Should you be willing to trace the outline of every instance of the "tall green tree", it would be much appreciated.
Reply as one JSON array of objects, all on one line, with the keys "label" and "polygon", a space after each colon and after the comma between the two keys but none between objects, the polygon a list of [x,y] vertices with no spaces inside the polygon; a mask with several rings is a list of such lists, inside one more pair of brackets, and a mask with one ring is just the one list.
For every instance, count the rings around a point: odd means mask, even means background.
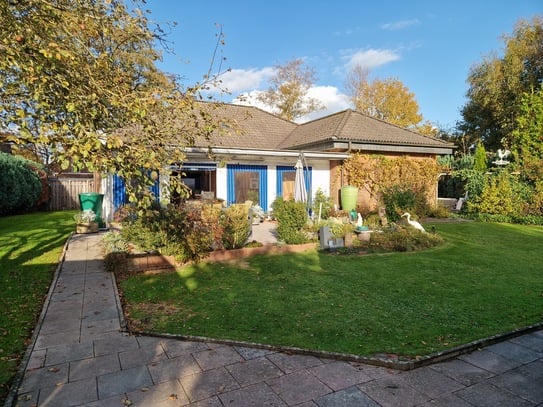
[{"label": "tall green tree", "polygon": [[159,70],[156,65],[162,55],[155,47],[163,40],[161,28],[151,25],[147,13],[139,7],[145,3],[137,0],[126,4],[121,0],[18,0],[0,2],[0,95],[0,129],[13,133],[11,140],[19,143],[45,146],[60,167],[78,169],[85,168],[103,173],[115,172],[131,182],[127,183],[130,199],[144,204],[150,202],[148,185],[166,163],[184,161],[183,147],[192,143],[197,137],[207,137],[216,129],[210,116],[195,104],[201,84],[183,89],[174,77]]},{"label": "tall green tree", "polygon": [[346,86],[356,110],[370,116],[404,128],[416,129],[420,126],[420,131],[426,134],[432,130],[433,126],[428,123],[422,123],[423,117],[419,112],[419,106],[416,101],[415,96],[400,80],[392,78],[387,78],[383,80],[377,79],[369,81],[369,71],[361,66],[355,66],[351,71],[347,79]]},{"label": "tall green tree", "polygon": [[475,149],[474,156],[473,169],[480,172],[485,172],[487,169],[488,165],[488,161],[485,148],[483,144],[480,142],[478,142]]},{"label": "tall green tree", "polygon": [[522,95],[534,88],[538,88],[543,79],[543,16],[534,16],[531,21],[520,20],[516,23],[512,35],[504,36],[504,51],[502,57],[494,52],[472,67],[468,77],[469,88],[466,95],[468,100],[462,109],[463,120],[458,126],[464,133],[476,136],[483,141],[487,150],[496,150],[503,147],[509,148],[513,142],[514,132],[520,112]]},{"label": "tall green tree", "polygon": [[268,89],[260,94],[258,98],[260,101],[271,106],[275,109],[279,116],[287,120],[292,121],[303,116],[315,111],[322,109],[323,105],[316,99],[308,96],[308,92],[311,87],[316,82],[316,77],[314,69],[307,67],[302,59],[294,59],[282,65],[275,65],[275,73],[270,79],[270,85]]},{"label": "tall green tree", "polygon": [[538,90],[533,90],[524,94],[521,100],[520,111],[517,121],[517,126],[513,133],[512,143],[511,148],[515,162],[521,172],[526,179],[534,183],[543,180],[543,83]]}]

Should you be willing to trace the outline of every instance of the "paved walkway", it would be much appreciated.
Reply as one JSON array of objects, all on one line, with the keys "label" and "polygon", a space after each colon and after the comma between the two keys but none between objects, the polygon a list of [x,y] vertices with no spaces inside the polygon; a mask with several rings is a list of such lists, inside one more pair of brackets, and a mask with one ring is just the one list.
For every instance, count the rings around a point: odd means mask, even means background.
[{"label": "paved walkway", "polygon": [[543,404],[543,331],[527,334],[442,363],[405,372],[361,364],[231,346],[126,335],[120,331],[121,317],[117,292],[112,274],[104,271],[100,248],[100,235],[75,235],[69,243],[64,263],[53,285],[32,344],[24,376],[14,400],[18,406],[159,406],[225,407],[262,406],[342,407],[357,406],[533,406]]}]

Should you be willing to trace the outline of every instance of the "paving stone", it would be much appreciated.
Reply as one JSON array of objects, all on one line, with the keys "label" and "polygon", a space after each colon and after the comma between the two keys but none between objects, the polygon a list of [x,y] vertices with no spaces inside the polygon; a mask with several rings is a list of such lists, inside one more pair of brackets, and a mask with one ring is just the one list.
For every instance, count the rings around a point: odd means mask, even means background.
[{"label": "paving stone", "polygon": [[112,357],[109,355],[104,355],[83,360],[71,362],[70,365],[70,373],[69,375],[70,381],[80,380],[85,378],[101,376],[110,373],[117,372],[121,370],[119,361],[117,357]]},{"label": "paving stone", "polygon": [[489,380],[489,382],[497,387],[501,388],[530,401],[537,404],[543,403],[543,363],[539,362],[534,362],[532,364],[513,370],[502,375],[497,376]]},{"label": "paving stone", "polygon": [[75,344],[79,342],[80,336],[80,329],[67,331],[44,334],[40,332],[36,340],[35,349],[44,349],[51,346],[65,345],[70,344]]},{"label": "paving stone", "polygon": [[86,264],[86,260],[78,258],[77,259],[78,255],[70,255],[64,262],[62,267],[64,267],[62,271],[64,275],[69,274],[85,273]]},{"label": "paving stone", "polygon": [[240,354],[235,351],[232,347],[226,346],[222,346],[214,349],[210,349],[197,352],[193,353],[193,356],[204,371],[230,364],[237,363],[243,360]]},{"label": "paving stone", "polygon": [[55,365],[64,362],[69,362],[89,358],[94,356],[93,347],[93,342],[84,342],[73,344],[56,346],[47,348],[47,353],[45,361],[45,365]]},{"label": "paving stone", "polygon": [[418,405],[430,400],[429,396],[414,389],[405,382],[400,375],[390,375],[358,386],[363,392],[378,403],[388,407],[397,406],[405,407]]},{"label": "paving stone", "polygon": [[502,373],[512,369],[521,365],[521,362],[512,360],[495,353],[483,349],[471,353],[459,356],[458,359],[465,361],[471,364],[493,373]]},{"label": "paving stone", "polygon": [[455,395],[478,407],[507,407],[511,406],[520,407],[526,406],[524,407],[534,406],[534,404],[515,395],[505,390],[495,386],[487,382],[481,382],[455,393]]},{"label": "paving stone", "polygon": [[266,381],[278,396],[289,405],[293,405],[312,400],[317,399],[322,396],[331,392],[332,390],[321,382],[307,371],[300,371]]},{"label": "paving stone", "polygon": [[121,352],[118,354],[122,369],[126,369],[131,367],[151,364],[162,361],[168,359],[162,347],[158,346],[159,347],[148,347],[130,350],[125,352]]},{"label": "paving stone", "polygon": [[98,392],[100,398],[105,398],[129,392],[138,389],[147,388],[153,385],[151,377],[146,367],[142,366],[103,375],[97,378]]},{"label": "paving stone", "polygon": [[449,394],[444,396],[431,400],[421,405],[420,407],[473,407],[473,404],[469,403],[453,394]]},{"label": "paving stone", "polygon": [[543,353],[543,331],[538,331],[528,334],[524,335],[511,339],[511,343],[512,342],[525,346],[537,352]]},{"label": "paving stone", "polygon": [[[85,404],[84,407],[122,407],[126,406],[126,397],[123,393],[123,395],[117,395],[107,398],[103,398],[96,401]],[[131,407],[141,407],[133,404]]]},{"label": "paving stone", "polygon": [[96,356],[111,354],[132,349],[138,349],[139,347],[137,340],[132,336],[125,336],[117,334],[102,339],[98,339],[94,340],[94,348]]},{"label": "paving stone", "polygon": [[171,340],[161,343],[164,349],[169,358],[174,358],[178,356],[186,354],[200,351],[208,349],[208,347],[205,343],[201,342],[186,341],[180,340]]},{"label": "paving stone", "polygon": [[27,370],[32,370],[40,368],[45,366],[46,350],[47,349],[43,349],[39,350],[34,350],[31,354],[26,367]]},{"label": "paving stone", "polygon": [[132,403],[132,406],[150,406],[154,407],[165,406],[177,406],[189,404],[189,400],[179,381],[173,380],[168,382],[164,382],[149,388],[145,388],[126,393],[126,399]]},{"label": "paving stone", "polygon": [[68,363],[58,365],[45,367],[33,370],[27,371],[24,376],[19,391],[22,392],[27,392],[41,387],[54,386],[68,382]]},{"label": "paving stone", "polygon": [[421,368],[406,372],[401,374],[401,378],[408,384],[416,390],[425,394],[433,398],[437,398],[443,395],[452,393],[465,387],[464,385],[457,381],[452,379],[437,371],[427,367]]},{"label": "paving stone", "polygon": [[23,393],[19,393],[16,398],[16,402],[15,406],[18,407],[37,407],[37,403],[39,395],[39,389],[35,389],[35,390],[28,392]]},{"label": "paving stone", "polygon": [[253,359],[246,361],[233,364],[226,367],[227,369],[242,387],[245,386],[269,379],[281,376],[283,373],[277,366],[264,357],[257,359]]},{"label": "paving stone", "polygon": [[271,350],[254,348],[244,347],[235,347],[235,348],[239,354],[240,353],[243,358],[247,360],[260,358],[261,357],[270,355],[277,352]]},{"label": "paving stone", "polygon": [[121,327],[120,326],[120,321],[117,315],[114,319],[107,319],[96,321],[83,321],[81,328],[81,336],[82,340],[85,338],[89,339],[92,338],[98,338],[102,334],[108,332],[119,332]]},{"label": "paving stone", "polygon": [[316,400],[317,407],[379,407],[379,405],[373,400],[363,393],[356,387],[351,387],[337,392],[326,395]]},{"label": "paving stone", "polygon": [[190,353],[173,359],[167,359],[153,362],[148,365],[149,371],[155,383],[159,383],[179,378],[201,372],[201,369]]},{"label": "paving stone", "polygon": [[312,367],[317,366],[323,363],[320,359],[313,356],[305,355],[294,354],[278,353],[273,354],[266,357],[279,367],[284,372],[288,374],[297,371]]},{"label": "paving stone", "polygon": [[494,376],[493,373],[472,365],[462,360],[456,359],[449,361],[430,366],[431,368],[467,386],[470,386]]},{"label": "paving stone", "polygon": [[72,406],[79,405],[97,400],[98,399],[96,383],[96,379],[92,378],[63,384],[54,386],[42,387],[39,396],[39,406]]},{"label": "paving stone", "polygon": [[373,379],[377,379],[392,374],[399,374],[400,372],[396,370],[391,369],[379,366],[368,365],[363,363],[355,362],[348,362],[355,368],[362,371],[367,375]]},{"label": "paving stone", "polygon": [[58,334],[63,332],[72,331],[76,331],[80,330],[81,326],[81,318],[79,314],[74,314],[74,310],[68,310],[60,312],[59,311],[50,313],[48,312],[43,322],[42,327],[40,330],[40,334],[44,335],[53,334]]},{"label": "paving stone", "polygon": [[362,370],[358,369],[346,362],[338,361],[324,364],[308,369],[308,371],[317,377],[322,382],[335,391],[348,388],[352,386],[370,381],[372,378],[365,374]]},{"label": "paving stone", "polygon": [[213,396],[213,397],[207,399],[194,402],[190,404],[190,407],[225,407],[217,396]]},{"label": "paving stone", "polygon": [[191,402],[205,399],[237,389],[240,387],[231,375],[223,368],[214,369],[192,375],[184,376],[179,379],[183,386]]},{"label": "paving stone", "polygon": [[287,406],[272,390],[267,384],[262,382],[240,389],[219,395],[220,399],[225,406],[248,407],[258,406],[275,407]]},{"label": "paving stone", "polygon": [[511,341],[506,341],[486,347],[485,350],[490,351],[505,357],[509,359],[517,361],[523,364],[527,363],[543,358],[543,353],[535,351],[522,345],[516,343]]}]

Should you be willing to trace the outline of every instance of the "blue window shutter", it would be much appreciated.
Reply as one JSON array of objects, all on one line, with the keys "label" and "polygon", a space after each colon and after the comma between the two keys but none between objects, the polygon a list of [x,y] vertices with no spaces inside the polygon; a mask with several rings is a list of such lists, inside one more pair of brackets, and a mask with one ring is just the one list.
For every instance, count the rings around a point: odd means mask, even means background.
[{"label": "blue window shutter", "polygon": [[114,211],[118,209],[118,208],[126,203],[126,190],[124,180],[116,174],[113,174],[113,199]]},{"label": "blue window shutter", "polygon": [[234,203],[235,203],[235,176],[234,178],[235,169],[233,165],[227,165],[227,204],[228,206]]}]

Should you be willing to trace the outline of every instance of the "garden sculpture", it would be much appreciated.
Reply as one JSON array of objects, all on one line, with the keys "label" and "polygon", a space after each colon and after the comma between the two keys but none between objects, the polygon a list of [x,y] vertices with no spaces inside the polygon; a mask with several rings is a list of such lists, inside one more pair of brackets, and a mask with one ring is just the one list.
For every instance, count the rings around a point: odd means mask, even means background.
[{"label": "garden sculpture", "polygon": [[411,220],[411,216],[409,213],[405,212],[401,217],[407,217],[407,221],[409,225],[422,232],[426,233],[426,231],[422,225],[418,222],[413,220]]}]

